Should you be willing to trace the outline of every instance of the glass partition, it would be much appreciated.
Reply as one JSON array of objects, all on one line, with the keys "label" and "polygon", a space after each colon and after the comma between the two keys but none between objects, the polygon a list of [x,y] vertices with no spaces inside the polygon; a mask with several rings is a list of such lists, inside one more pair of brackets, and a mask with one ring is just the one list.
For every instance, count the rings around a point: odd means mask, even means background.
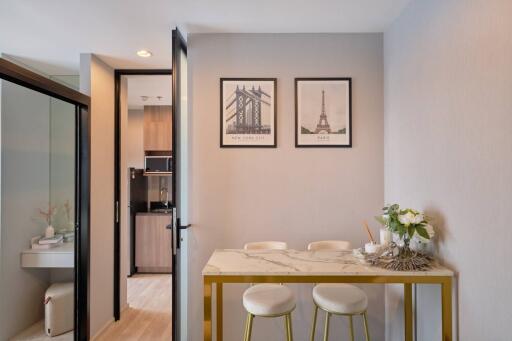
[{"label": "glass partition", "polygon": [[76,176],[75,172],[76,144],[76,106],[4,80],[0,80],[1,153],[0,272],[0,340],[49,340],[58,335],[60,340],[73,340],[74,315],[74,254],[75,196]]}]

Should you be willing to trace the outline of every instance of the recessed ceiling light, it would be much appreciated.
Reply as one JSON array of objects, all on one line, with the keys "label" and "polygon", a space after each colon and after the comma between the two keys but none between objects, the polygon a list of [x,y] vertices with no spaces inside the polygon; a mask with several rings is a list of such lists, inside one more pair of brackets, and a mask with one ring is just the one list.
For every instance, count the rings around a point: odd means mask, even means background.
[{"label": "recessed ceiling light", "polygon": [[147,58],[152,56],[152,53],[150,51],[146,50],[140,50],[136,52],[139,57]]}]

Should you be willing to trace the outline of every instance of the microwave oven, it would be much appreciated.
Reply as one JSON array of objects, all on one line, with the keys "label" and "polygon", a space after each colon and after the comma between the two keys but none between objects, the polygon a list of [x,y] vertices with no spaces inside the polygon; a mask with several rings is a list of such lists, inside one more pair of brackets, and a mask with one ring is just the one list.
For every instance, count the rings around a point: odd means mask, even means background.
[{"label": "microwave oven", "polygon": [[172,156],[166,156],[146,155],[145,158],[144,172],[147,174],[172,174]]}]

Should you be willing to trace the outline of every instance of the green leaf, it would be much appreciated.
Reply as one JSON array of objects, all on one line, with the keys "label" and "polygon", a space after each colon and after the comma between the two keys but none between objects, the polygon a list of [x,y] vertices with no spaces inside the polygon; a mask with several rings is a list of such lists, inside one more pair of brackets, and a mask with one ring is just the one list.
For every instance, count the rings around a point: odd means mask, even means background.
[{"label": "green leaf", "polygon": [[414,226],[410,225],[408,228],[408,233],[410,238],[412,238],[415,232],[415,230]]},{"label": "green leaf", "polygon": [[430,237],[426,229],[422,226],[417,226],[416,228],[416,232],[422,237],[426,239],[430,239]]}]

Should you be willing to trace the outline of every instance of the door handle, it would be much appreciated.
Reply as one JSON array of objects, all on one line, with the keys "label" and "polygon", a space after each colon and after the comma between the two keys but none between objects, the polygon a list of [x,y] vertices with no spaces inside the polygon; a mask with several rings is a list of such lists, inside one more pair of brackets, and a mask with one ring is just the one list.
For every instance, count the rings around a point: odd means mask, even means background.
[{"label": "door handle", "polygon": [[178,235],[177,226],[176,207],[173,207],[172,210],[172,254],[175,256],[177,253],[177,233]]}]

